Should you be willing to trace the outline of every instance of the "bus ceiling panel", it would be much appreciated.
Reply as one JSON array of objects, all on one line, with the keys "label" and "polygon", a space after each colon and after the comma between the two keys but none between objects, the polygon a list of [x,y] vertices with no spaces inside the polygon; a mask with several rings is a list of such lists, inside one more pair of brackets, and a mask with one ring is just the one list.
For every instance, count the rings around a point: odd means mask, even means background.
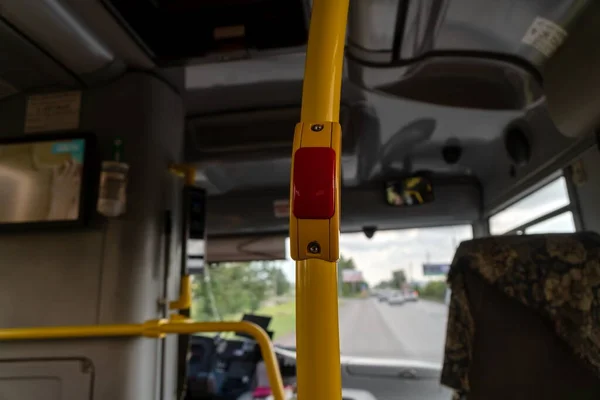
[{"label": "bus ceiling panel", "polygon": [[186,78],[186,89],[191,90],[199,90],[222,86],[228,86],[249,85],[264,82],[285,82],[302,80],[304,71],[305,53],[267,57],[262,59],[255,59],[225,62],[217,62],[185,66]]},{"label": "bus ceiling panel", "polygon": [[191,136],[193,146],[187,146],[188,149],[192,148],[193,152],[212,153],[232,152],[265,148],[282,147],[291,147],[294,127],[300,117],[300,106],[286,107],[204,115],[200,116],[188,116],[187,123]]},{"label": "bus ceiling panel", "polygon": [[3,0],[1,6],[3,19],[53,57],[64,66],[78,76],[88,76],[106,69],[117,60],[112,51],[65,2],[53,0],[37,0],[34,7],[30,2],[19,0]]},{"label": "bus ceiling panel", "polygon": [[[245,86],[212,88],[201,91],[188,92],[185,96],[188,113],[188,140],[191,144],[190,161],[200,161],[193,153],[211,150],[213,140],[226,141],[229,147],[241,144],[256,146],[255,139],[259,142],[272,140],[275,144],[288,141],[291,137],[301,94],[301,81],[283,84],[271,83]],[[441,144],[454,137],[464,140],[490,141],[498,137],[510,122],[523,116],[523,110],[484,110],[449,107],[395,97],[379,92],[360,92],[353,84],[345,84],[341,121],[343,128],[345,153],[350,148],[363,148],[369,153],[368,148],[375,146],[375,151],[395,136],[402,134],[418,120],[434,120],[436,129],[428,140]],[[227,134],[213,138],[211,130],[214,126],[218,131],[227,130]]]},{"label": "bus ceiling panel", "polygon": [[136,1],[123,0],[103,0],[103,2],[147,51],[158,65],[186,64],[190,62],[207,62],[252,57],[261,57],[268,54],[302,51],[307,42],[308,34],[308,2],[304,0],[143,0]]},{"label": "bus ceiling panel", "polygon": [[[290,157],[292,150],[294,128],[300,118],[300,106],[284,106],[282,107],[203,115],[199,116],[188,116],[187,125],[187,134],[186,159],[191,162],[229,162],[255,160],[261,160],[281,156]],[[340,111],[340,119],[343,130],[343,153],[352,153],[356,145],[356,127],[361,127],[360,122],[363,108],[359,105],[350,107],[342,104]],[[349,121],[351,115],[353,120]]]},{"label": "bus ceiling panel", "polygon": [[73,11],[90,30],[108,46],[118,59],[123,61],[128,67],[139,69],[150,69],[154,67],[154,64],[148,55],[130,34],[124,26],[119,23],[105,6],[98,0],[61,0],[64,4],[69,6]]},{"label": "bus ceiling panel", "polygon": [[488,151],[494,151],[494,146],[498,146],[498,133],[491,139],[480,138],[476,139],[456,136],[443,139],[447,135],[431,136],[420,136],[429,134],[417,125],[423,124],[428,120],[417,120],[413,123],[407,125],[386,142],[380,142],[367,137],[357,146],[356,167],[354,174],[358,180],[356,184],[346,180],[347,172],[353,171],[351,165],[343,165],[344,181],[347,185],[354,185],[384,179],[392,179],[399,176],[406,176],[422,172],[449,175],[459,175],[472,176],[483,179],[488,175],[493,167],[480,155]]},{"label": "bus ceiling panel", "polygon": [[[381,153],[377,152],[368,153],[362,148],[357,149],[358,154],[347,154],[342,156],[342,179],[345,187],[355,187],[386,179],[394,179],[400,176],[408,176],[423,172],[444,175],[463,175],[485,180],[491,179],[498,175],[497,169],[510,171],[511,164],[504,158],[496,160],[498,149],[504,149],[501,137],[493,141],[450,141],[446,144],[426,143],[414,148],[411,153],[399,152],[390,152],[384,162],[380,159]],[[270,150],[255,151],[248,154],[234,153],[220,159],[211,159],[195,162],[198,172],[198,184],[209,188],[209,194],[223,194],[244,190],[257,190],[274,187],[284,187],[289,184],[290,168],[290,147]],[[449,156],[444,153],[451,143],[459,149],[459,156]],[[495,165],[491,163],[490,158],[502,163]],[[482,153],[490,156],[482,157]]]},{"label": "bus ceiling panel", "polygon": [[0,20],[0,98],[19,92],[47,88],[60,89],[71,89],[80,87],[78,80],[50,56],[16,31],[4,21]]},{"label": "bus ceiling panel", "polygon": [[[269,76],[269,68],[266,62],[264,74],[255,80],[235,79],[236,84],[227,84],[230,80],[226,79],[216,85],[217,80],[212,80],[210,75],[206,75],[203,80],[201,73],[191,75],[189,69],[194,67],[186,68],[186,91],[184,96],[189,117],[199,117],[208,114],[262,110],[272,108],[300,107],[302,91],[303,63],[296,79],[284,80],[272,80]],[[342,102],[350,104],[364,99],[364,91],[345,79],[342,86]],[[243,65],[235,66],[239,62],[230,62],[232,63],[211,65],[211,71],[218,73],[220,65],[226,65],[232,72],[232,76],[244,77]]]},{"label": "bus ceiling panel", "polygon": [[600,1],[594,1],[588,8],[577,25],[573,28],[564,44],[556,54],[550,60],[543,71],[544,82],[549,112],[559,131],[565,135],[572,137],[584,136],[600,129],[600,82],[600,52],[596,51],[597,44],[600,40]]},{"label": "bus ceiling panel", "polygon": [[276,55],[257,59],[252,59],[224,62],[215,62],[185,66],[186,80],[186,89],[191,90],[203,90],[213,87],[250,85],[265,82],[285,82],[302,81],[304,73],[305,55],[303,50],[302,52],[295,54]]},{"label": "bus ceiling panel", "polygon": [[229,86],[224,85],[201,89],[188,89],[184,94],[188,117],[193,119],[212,114],[234,113],[241,112],[249,112],[271,108],[277,108],[300,107],[302,91],[302,79],[294,81],[276,82],[266,82]]},{"label": "bus ceiling panel", "polygon": [[[497,112],[459,109],[426,105],[417,106],[413,103],[399,100],[379,101],[374,96],[369,104],[377,111],[374,127],[366,129],[366,125],[354,122],[355,126],[344,130],[352,135],[353,129],[357,131],[356,146],[345,153],[342,164],[342,176],[345,187],[355,187],[372,182],[423,171],[439,174],[472,176],[482,182],[485,188],[486,205],[490,206],[506,196],[511,190],[542,170],[563,167],[555,163],[565,151],[574,145],[575,141],[560,134],[554,126],[543,103],[530,109],[526,113],[513,111]],[[211,193],[224,193],[270,187],[285,186],[289,180],[289,151],[283,144],[270,152],[263,148],[260,155],[256,152],[242,159],[236,159],[234,151],[227,158],[225,151],[221,152],[223,159],[196,160],[199,168],[219,190]],[[413,118],[401,118],[408,112]],[[428,118],[427,115],[436,115],[437,119]]]},{"label": "bus ceiling panel", "polygon": [[[481,154],[494,153],[503,148],[502,139],[505,129],[525,114],[520,111],[491,111],[469,110],[437,106],[370,94],[367,102],[359,102],[344,108],[342,113],[343,143],[342,177],[345,186],[353,187],[370,182],[425,171],[442,174],[469,175],[485,180],[495,171]],[[294,108],[282,108],[280,113],[265,112],[226,114],[211,117],[188,130],[187,161],[195,163],[211,184],[221,189],[213,193],[288,185],[292,136],[281,131],[292,132],[295,121],[292,117]],[[252,125],[246,125],[248,118],[254,118]],[[277,120],[273,117],[284,115],[283,119]]]},{"label": "bus ceiling panel", "polygon": [[[255,189],[274,187],[284,187],[289,185],[291,166],[291,157],[287,154],[279,159],[274,156],[260,160],[248,160],[233,162],[217,162],[202,166],[200,169],[205,178],[210,182],[222,193],[242,190]],[[291,153],[291,146],[290,149],[287,153]]]},{"label": "bus ceiling panel", "polygon": [[[203,161],[194,163],[197,172],[196,181],[197,185],[206,188],[211,195],[218,195],[243,190],[257,190],[267,188],[289,186],[291,166],[291,147],[284,150],[277,148],[277,152],[271,151],[269,155],[267,151],[262,153],[254,152],[249,155],[242,156],[235,160],[229,159],[218,161]],[[355,187],[362,181],[357,178],[357,166],[356,155],[343,155],[341,160],[342,166],[342,177],[344,186]]]},{"label": "bus ceiling panel", "polygon": [[287,234],[271,234],[269,235],[252,235],[225,237],[210,237],[206,244],[206,248],[207,262],[231,262],[250,261],[281,260],[286,259],[286,242]]},{"label": "bus ceiling panel", "polygon": [[523,117],[525,110],[487,110],[458,108],[415,101],[396,97],[376,92],[366,92],[366,102],[375,110],[379,123],[379,142],[383,145],[398,135],[411,132],[415,129],[425,128],[419,135],[428,135],[426,130],[433,125],[429,123],[417,123],[421,121],[435,120],[435,129],[428,141],[441,144],[452,138],[457,138],[467,141],[481,141],[488,142],[494,140],[500,136],[507,125],[513,121]]},{"label": "bus ceiling panel", "polygon": [[[386,201],[383,183],[366,188],[344,189],[342,193],[343,198],[341,220],[341,232],[356,232],[367,226],[375,226],[379,229],[392,229],[411,228],[417,226],[437,226],[445,224],[469,223],[479,218],[481,208],[479,187],[475,181],[466,179],[457,181],[449,180],[434,184],[436,198],[434,202],[416,207],[397,208],[389,206]],[[266,190],[234,193],[223,196],[210,196],[208,203],[207,231],[210,236],[241,235],[263,233],[280,233],[288,231],[288,216],[276,212],[275,202],[288,200],[289,191],[284,187],[280,190]]]},{"label": "bus ceiling panel", "polygon": [[349,74],[351,81],[360,86],[371,90],[375,90],[396,97],[427,103],[460,108],[488,110],[523,110],[539,102],[544,96],[537,71],[520,66],[504,59],[497,59],[468,55],[459,56],[447,54],[426,57],[409,65],[385,68],[350,63]]},{"label": "bus ceiling panel", "polygon": [[[526,36],[531,33],[531,29],[543,30],[538,28],[541,24],[557,32],[557,38],[564,39],[564,35],[577,23],[577,18],[583,14],[587,5],[591,4],[595,0],[541,0],[501,2],[493,0],[476,1],[466,0],[450,0],[447,8],[444,19],[437,32],[435,50],[466,50],[490,52],[514,55],[526,60],[538,67],[544,64],[552,53],[548,48],[539,49],[528,43]],[[546,21],[540,23],[540,18]]]},{"label": "bus ceiling panel", "polygon": [[[490,144],[489,150],[481,152],[485,155],[485,162],[495,167],[488,170],[486,176],[481,177],[484,197],[484,206],[487,211],[497,208],[528,187],[549,175],[567,166],[576,156],[593,142],[593,136],[569,138],[559,132],[550,117],[546,106],[531,110],[521,119],[508,126],[496,143]],[[508,134],[513,128],[522,131],[529,148],[524,154],[522,149],[512,153],[509,149]],[[526,156],[525,161],[520,163],[515,160],[515,156],[520,154]],[[516,146],[523,147],[521,143]]]},{"label": "bus ceiling panel", "polygon": [[[421,58],[430,53],[450,51],[463,51],[511,55],[527,61],[537,67],[542,66],[551,54],[550,46],[532,46],[527,36],[532,28],[539,32],[548,27],[561,41],[592,0],[544,0],[522,1],[472,0],[351,0],[349,23],[349,51],[352,56],[366,63],[377,63],[383,65],[390,65],[410,62]],[[536,29],[542,25],[544,29]]]}]

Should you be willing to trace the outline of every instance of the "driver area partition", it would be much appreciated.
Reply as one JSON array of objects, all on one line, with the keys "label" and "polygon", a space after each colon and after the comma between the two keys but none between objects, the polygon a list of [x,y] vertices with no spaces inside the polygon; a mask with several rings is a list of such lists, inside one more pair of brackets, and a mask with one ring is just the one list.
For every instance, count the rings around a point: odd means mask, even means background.
[{"label": "driver area partition", "polygon": [[[83,91],[79,127],[76,131],[89,132],[97,136],[99,159],[111,159],[113,141],[120,137],[124,143],[123,160],[130,165],[127,195],[127,211],[123,216],[110,219],[98,216],[94,197],[87,205],[93,216],[86,228],[33,230],[17,233],[2,233],[0,239],[0,305],[0,328],[117,324],[123,324],[167,317],[167,311],[160,299],[176,300],[179,294],[181,247],[180,237],[182,180],[168,172],[169,164],[183,162],[184,126],[184,109],[181,96],[163,82],[148,74],[130,73],[106,86]],[[36,399],[172,399],[176,397],[177,357],[177,337],[172,335],[158,340],[139,337],[72,339],[56,341],[43,340],[3,343],[0,347],[0,398],[25,400]],[[24,137],[27,96],[16,95],[0,101],[0,118],[3,122],[0,137]],[[168,244],[165,233],[165,211],[170,213],[173,227]],[[169,260],[165,260],[165,248],[170,246]]]}]

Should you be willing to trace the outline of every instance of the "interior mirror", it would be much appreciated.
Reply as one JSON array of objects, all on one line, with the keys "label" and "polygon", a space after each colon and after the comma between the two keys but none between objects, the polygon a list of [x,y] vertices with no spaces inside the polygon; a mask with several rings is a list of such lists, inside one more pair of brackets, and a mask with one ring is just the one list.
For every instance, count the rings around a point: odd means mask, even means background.
[{"label": "interior mirror", "polygon": [[386,199],[388,204],[395,207],[408,206],[414,206],[432,202],[434,199],[433,187],[430,178],[423,176],[414,176],[395,181],[391,181],[386,184]]}]

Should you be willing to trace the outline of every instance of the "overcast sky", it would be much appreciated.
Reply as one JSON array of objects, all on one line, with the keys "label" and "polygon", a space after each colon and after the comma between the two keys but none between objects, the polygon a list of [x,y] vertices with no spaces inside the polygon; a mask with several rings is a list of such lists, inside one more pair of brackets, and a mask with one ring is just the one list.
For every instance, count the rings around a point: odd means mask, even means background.
[{"label": "overcast sky", "polygon": [[[394,270],[404,269],[409,279],[416,280],[423,280],[422,267],[424,262],[437,263],[450,263],[457,245],[462,241],[472,238],[472,227],[468,226],[463,226],[436,228],[414,229],[378,232],[369,240],[363,233],[341,234],[340,249],[342,255],[347,258],[352,257],[358,269],[362,271],[364,279],[371,284],[376,284],[381,281],[390,279]],[[290,261],[285,264],[285,272],[289,279],[294,280],[294,263]]]},{"label": "overcast sky", "polygon": [[[462,241],[472,238],[472,227],[462,226],[413,229],[377,232],[372,239],[367,239],[363,233],[341,234],[340,250],[344,257],[352,257],[358,269],[362,270],[365,280],[371,284],[390,279],[393,270],[404,269],[409,280],[424,280],[422,267],[424,263],[451,263],[457,245]],[[562,178],[541,189],[491,218],[490,227],[493,234],[501,234],[523,224],[568,204],[567,188]],[[528,229],[526,233],[567,232],[575,230],[571,213],[566,213]],[[284,263],[284,269],[289,279],[294,282],[294,264],[291,259]]]}]

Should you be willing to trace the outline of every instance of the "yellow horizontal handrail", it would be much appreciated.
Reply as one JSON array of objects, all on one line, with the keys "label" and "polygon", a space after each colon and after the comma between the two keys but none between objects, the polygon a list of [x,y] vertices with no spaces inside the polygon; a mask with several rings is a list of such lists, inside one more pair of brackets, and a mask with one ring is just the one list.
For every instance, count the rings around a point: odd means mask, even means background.
[{"label": "yellow horizontal handrail", "polygon": [[225,322],[196,322],[189,320],[178,320],[159,319],[147,321],[141,324],[103,325],[49,327],[13,328],[0,329],[0,341],[47,340],[85,338],[114,337],[128,337],[141,336],[157,338],[161,338],[168,334],[189,334],[205,332],[242,332],[252,336],[259,345],[263,359],[265,363],[270,384],[275,400],[284,400],[284,394],[283,383],[275,353],[269,337],[265,331],[255,324],[247,321]]},{"label": "yellow horizontal handrail", "polygon": [[144,324],[124,324],[122,325],[101,325],[79,326],[50,327],[14,328],[0,329],[0,341],[36,340],[81,338],[102,337],[144,336]]}]

